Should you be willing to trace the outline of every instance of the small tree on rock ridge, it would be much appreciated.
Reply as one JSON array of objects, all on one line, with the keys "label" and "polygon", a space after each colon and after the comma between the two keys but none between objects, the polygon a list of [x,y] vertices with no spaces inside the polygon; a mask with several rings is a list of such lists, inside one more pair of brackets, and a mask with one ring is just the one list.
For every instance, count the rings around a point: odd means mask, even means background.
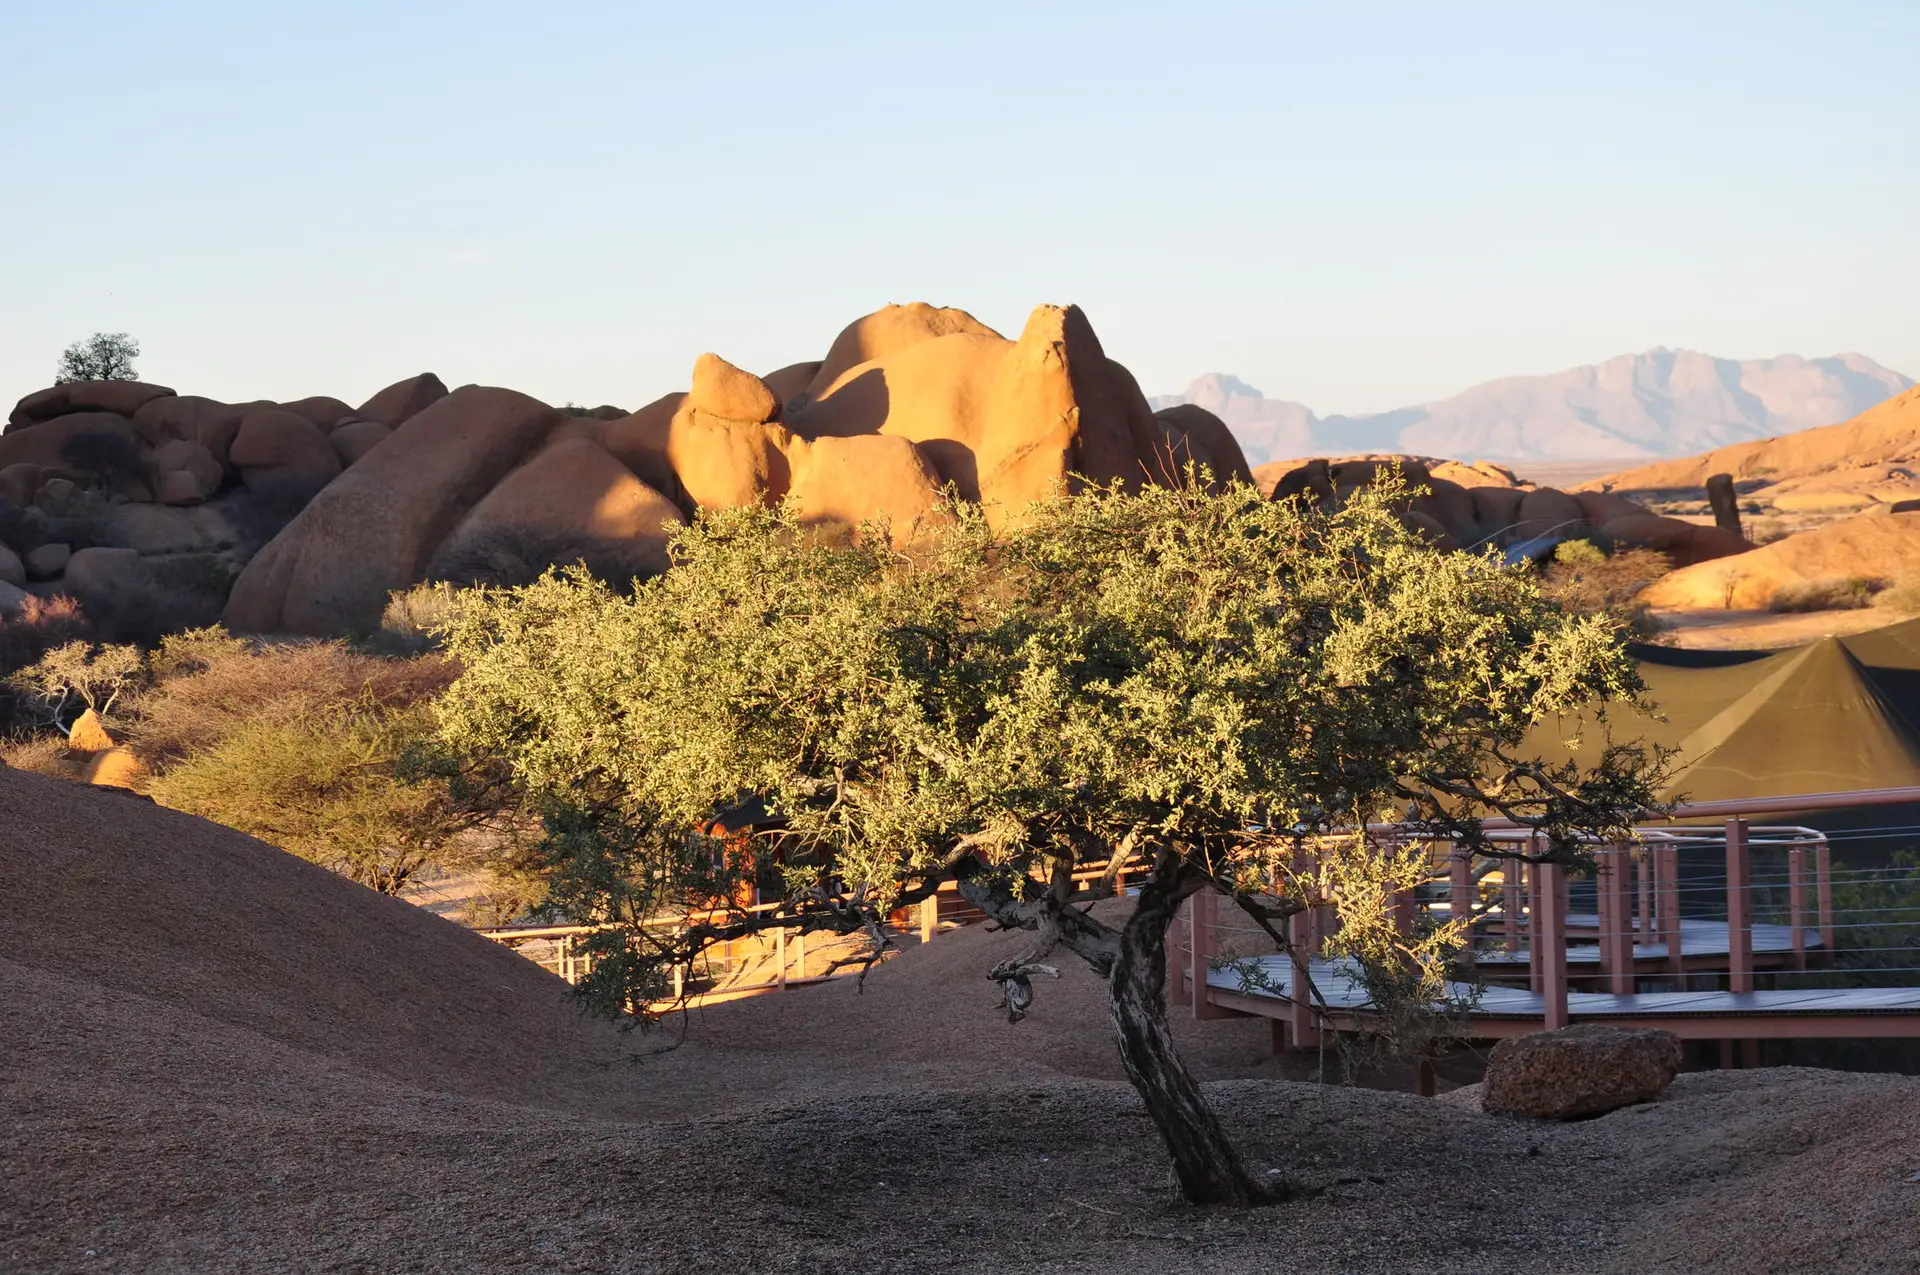
[{"label": "small tree on rock ridge", "polygon": [[[1313,856],[1339,860],[1344,951],[1392,967],[1376,985],[1425,996],[1448,957],[1449,933],[1395,938],[1381,902],[1404,877],[1408,860],[1341,833],[1386,817],[1490,853],[1478,816],[1496,811],[1542,831],[1550,856],[1577,862],[1579,834],[1617,830],[1653,797],[1657,758],[1613,747],[1594,770],[1540,765],[1516,751],[1529,726],[1592,701],[1635,697],[1639,683],[1607,620],[1569,616],[1495,559],[1425,549],[1391,513],[1402,492],[1387,483],[1328,513],[1299,501],[1267,502],[1253,488],[1102,490],[1034,506],[999,534],[965,505],[935,540],[901,553],[872,528],[848,545],[812,535],[786,511],[725,510],[677,533],[674,569],[623,598],[576,570],[512,591],[477,591],[446,634],[463,672],[440,703],[441,737],[455,757],[544,814],[555,896],[577,919],[603,924],[582,994],[603,1011],[647,1018],[666,994],[668,971],[713,943],[774,926],[879,934],[882,917],[950,882],[999,924],[1035,934],[1033,949],[993,970],[1012,1018],[1035,1011],[1032,978],[1062,946],[1104,977],[1122,1062],[1168,1147],[1183,1193],[1194,1202],[1254,1203],[1275,1193],[1250,1175],[1172,1043],[1165,1010],[1166,933],[1183,899],[1216,888],[1268,932],[1307,903]],[[769,913],[732,912],[676,931],[646,924],[685,910],[728,907],[739,872],[699,831],[751,799],[783,821],[763,842],[786,875],[786,901]],[[1124,921],[1109,924],[1074,898],[1075,865],[1145,863]]]},{"label": "small tree on rock ridge", "polygon": [[139,344],[127,333],[96,333],[86,340],[73,343],[61,355],[56,384],[109,380],[137,380],[135,361],[140,355]]}]

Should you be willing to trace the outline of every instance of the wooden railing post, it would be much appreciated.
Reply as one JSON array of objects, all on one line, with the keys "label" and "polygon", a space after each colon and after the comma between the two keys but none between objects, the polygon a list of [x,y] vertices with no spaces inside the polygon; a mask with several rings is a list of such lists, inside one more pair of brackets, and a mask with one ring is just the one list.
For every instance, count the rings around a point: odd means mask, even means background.
[{"label": "wooden railing post", "polygon": [[1751,919],[1750,870],[1747,820],[1740,818],[1731,818],[1726,821],[1727,900],[1729,955],[1728,990],[1734,993],[1751,993],[1754,989]]},{"label": "wooden railing post", "polygon": [[786,929],[783,925],[775,930],[775,958],[777,966],[776,984],[779,990],[785,991],[787,983],[787,952]]},{"label": "wooden railing post", "polygon": [[1516,859],[1508,859],[1503,862],[1501,903],[1503,922],[1502,927],[1505,950],[1511,955],[1520,951],[1524,907],[1523,887],[1524,864]]},{"label": "wooden railing post", "polygon": [[[1525,865],[1526,905],[1526,931],[1530,990],[1536,994],[1543,994],[1543,968],[1541,926],[1543,917],[1541,894],[1541,864],[1529,862]],[[1530,838],[1527,844],[1529,853],[1537,853],[1538,838]]]},{"label": "wooden railing post", "polygon": [[1654,848],[1656,885],[1656,911],[1659,940],[1667,949],[1666,968],[1679,979],[1680,990],[1685,990],[1686,977],[1681,918],[1678,847],[1671,841]]},{"label": "wooden railing post", "polygon": [[1787,851],[1788,891],[1788,919],[1791,932],[1791,944],[1795,968],[1802,970],[1808,968],[1805,939],[1806,904],[1805,875],[1805,849],[1797,842]]},{"label": "wooden railing post", "polygon": [[919,922],[921,942],[930,943],[938,930],[938,901],[936,895],[930,895],[921,903]]},{"label": "wooden railing post", "polygon": [[1230,1017],[1232,1012],[1214,1005],[1208,997],[1208,978],[1210,962],[1217,950],[1216,913],[1219,896],[1210,889],[1202,889],[1190,899],[1192,936],[1190,951],[1190,974],[1192,981],[1191,1006],[1193,1016],[1197,1021]]},{"label": "wooden railing post", "polygon": [[1403,890],[1395,892],[1391,899],[1392,923],[1396,932],[1405,935],[1410,935],[1414,932],[1417,913],[1416,899],[1413,890]]},{"label": "wooden railing post", "polygon": [[1177,909],[1175,916],[1168,928],[1165,950],[1168,1004],[1175,1007],[1190,1005],[1192,994],[1187,981],[1192,938],[1191,899]]},{"label": "wooden railing post", "polygon": [[1653,863],[1650,850],[1643,845],[1634,847],[1632,854],[1637,886],[1637,918],[1635,928],[1635,943],[1640,944],[1652,942],[1654,933],[1653,916]]},{"label": "wooden railing post", "polygon": [[1321,1046],[1321,1034],[1317,1012],[1312,1001],[1310,962],[1318,951],[1317,909],[1310,907],[1288,919],[1290,945],[1293,949],[1290,972],[1288,1027],[1292,1048],[1311,1049]]},{"label": "wooden railing post", "polygon": [[1617,995],[1634,992],[1634,973],[1632,907],[1628,880],[1629,864],[1626,848],[1620,845],[1609,845],[1600,850],[1597,857],[1596,883],[1600,917],[1600,953],[1607,990]]},{"label": "wooden railing post", "polygon": [[1566,1026],[1569,1020],[1568,1003],[1566,933],[1567,899],[1565,869],[1557,863],[1535,864],[1539,883],[1538,898],[1539,912],[1533,938],[1532,962],[1541,972],[1541,993],[1545,1002],[1545,1028],[1551,1030]]},{"label": "wooden railing post", "polygon": [[1818,921],[1822,947],[1828,961],[1833,959],[1835,939],[1831,871],[1831,846],[1823,835],[1815,849],[1815,862]]},{"label": "wooden railing post", "polygon": [[1462,941],[1470,950],[1473,946],[1472,926],[1475,900],[1472,876],[1472,865],[1469,853],[1465,849],[1455,848],[1450,860],[1449,901],[1450,921],[1463,924]]}]

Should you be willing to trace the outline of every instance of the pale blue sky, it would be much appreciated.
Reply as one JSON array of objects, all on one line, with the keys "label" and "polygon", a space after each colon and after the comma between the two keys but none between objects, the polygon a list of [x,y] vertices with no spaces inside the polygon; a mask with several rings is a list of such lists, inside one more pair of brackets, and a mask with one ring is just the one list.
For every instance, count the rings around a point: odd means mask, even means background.
[{"label": "pale blue sky", "polygon": [[634,405],[685,384],[694,356],[708,348],[756,371],[819,356],[845,322],[890,300],[959,305],[1012,334],[1034,303],[1076,301],[1151,393],[1218,369],[1327,413],[1371,411],[1439,397],[1493,376],[1546,371],[1662,344],[1739,357],[1856,350],[1920,376],[1920,93],[1913,81],[1920,3],[1670,4],[642,4],[0,0],[0,399],[47,384],[60,348],[99,328],[137,334],[148,378],[225,399],[361,396],[420,369],[580,402]]}]

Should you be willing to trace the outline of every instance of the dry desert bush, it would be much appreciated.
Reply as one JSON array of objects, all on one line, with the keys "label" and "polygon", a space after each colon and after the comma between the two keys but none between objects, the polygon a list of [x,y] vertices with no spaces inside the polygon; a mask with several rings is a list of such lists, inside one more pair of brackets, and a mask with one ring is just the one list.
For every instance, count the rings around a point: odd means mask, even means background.
[{"label": "dry desert bush", "polygon": [[417,585],[410,589],[393,591],[383,613],[379,630],[373,636],[373,645],[381,651],[394,654],[416,655],[439,649],[440,634],[460,613],[461,591],[447,581]]},{"label": "dry desert bush", "polygon": [[1879,582],[1863,577],[1828,576],[1786,584],[1777,590],[1768,604],[1770,610],[1779,613],[1800,613],[1859,609],[1872,605]]},{"label": "dry desert bush", "polygon": [[1873,597],[1873,605],[1906,614],[1920,614],[1920,571],[1909,571],[1897,577]]},{"label": "dry desert bush", "polygon": [[166,638],[152,659],[155,685],[136,699],[130,740],[148,765],[166,767],[212,747],[250,723],[295,724],[346,706],[364,706],[373,711],[403,711],[424,705],[451,683],[456,670],[440,657],[398,660],[360,653],[339,642],[255,642],[233,636],[219,628],[206,628]]},{"label": "dry desert bush", "polygon": [[58,735],[44,733],[18,735],[0,742],[0,762],[9,767],[78,782],[84,775],[85,763],[74,755]]},{"label": "dry desert bush", "polygon": [[1541,592],[1574,613],[1607,615],[1620,622],[1631,636],[1649,638],[1663,627],[1646,606],[1635,599],[1642,589],[1671,570],[1671,562],[1664,554],[1644,549],[1627,549],[1609,555],[1588,540],[1571,540],[1558,545],[1552,562],[1546,568]]}]

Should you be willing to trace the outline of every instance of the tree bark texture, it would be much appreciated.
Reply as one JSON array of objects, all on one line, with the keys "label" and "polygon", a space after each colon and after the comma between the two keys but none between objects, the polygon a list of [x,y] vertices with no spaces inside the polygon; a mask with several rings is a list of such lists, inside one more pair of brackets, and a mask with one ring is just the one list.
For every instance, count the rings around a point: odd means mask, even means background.
[{"label": "tree bark texture", "polygon": [[1118,955],[1109,974],[1110,1014],[1126,1073],[1143,1100],[1171,1156],[1183,1195],[1190,1203],[1251,1205],[1268,1197],[1264,1187],[1251,1178],[1199,1086],[1175,1049],[1165,1009],[1166,935],[1181,900],[1194,890],[1180,885],[1181,870],[1176,864],[1157,869],[1142,886],[1136,909],[1121,932]]}]

